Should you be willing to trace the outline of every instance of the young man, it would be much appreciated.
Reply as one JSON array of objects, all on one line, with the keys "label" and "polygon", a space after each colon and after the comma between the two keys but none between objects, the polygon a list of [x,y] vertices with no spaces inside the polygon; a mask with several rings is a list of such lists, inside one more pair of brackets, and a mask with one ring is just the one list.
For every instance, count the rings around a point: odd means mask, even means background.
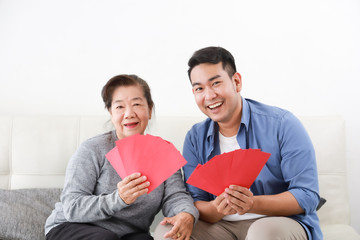
[{"label": "young man", "polygon": [[226,50],[220,47],[209,47],[196,51],[188,62],[189,68],[188,72],[195,100],[199,108],[209,118],[204,121],[194,125],[188,133],[185,140],[183,154],[188,163],[183,169],[186,181],[198,164],[204,164],[216,155],[238,149],[259,149],[272,155],[249,190],[241,186],[231,185],[220,195],[216,196],[188,184],[187,188],[191,194],[200,213],[200,219],[193,231],[192,239],[246,239],[250,240],[283,239],[305,239],[314,240],[323,239],[316,211],[320,198],[315,153],[310,139],[300,121],[290,112],[241,97],[242,82],[241,75],[237,72],[233,56]]}]

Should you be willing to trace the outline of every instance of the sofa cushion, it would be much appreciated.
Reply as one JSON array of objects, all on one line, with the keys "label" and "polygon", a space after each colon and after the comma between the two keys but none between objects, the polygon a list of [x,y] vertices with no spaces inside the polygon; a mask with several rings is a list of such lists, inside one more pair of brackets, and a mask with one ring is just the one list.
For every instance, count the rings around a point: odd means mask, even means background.
[{"label": "sofa cushion", "polygon": [[45,239],[44,230],[45,221],[53,209],[56,202],[60,201],[61,189],[56,188],[46,189],[34,188],[36,189],[28,189],[8,190],[0,189],[0,217],[1,221],[0,228],[0,239],[22,239],[20,240],[35,239],[40,240]]}]

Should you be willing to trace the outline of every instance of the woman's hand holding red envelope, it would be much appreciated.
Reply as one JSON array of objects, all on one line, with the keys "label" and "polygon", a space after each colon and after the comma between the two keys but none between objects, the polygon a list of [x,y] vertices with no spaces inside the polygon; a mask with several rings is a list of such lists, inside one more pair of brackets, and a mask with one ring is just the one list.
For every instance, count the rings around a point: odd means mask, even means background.
[{"label": "woman's hand holding red envelope", "polygon": [[147,180],[146,176],[141,176],[141,174],[139,173],[133,173],[125,178],[117,184],[118,191],[119,195],[124,202],[129,205],[133,203],[138,197],[147,193],[148,191],[148,187],[150,184]]}]

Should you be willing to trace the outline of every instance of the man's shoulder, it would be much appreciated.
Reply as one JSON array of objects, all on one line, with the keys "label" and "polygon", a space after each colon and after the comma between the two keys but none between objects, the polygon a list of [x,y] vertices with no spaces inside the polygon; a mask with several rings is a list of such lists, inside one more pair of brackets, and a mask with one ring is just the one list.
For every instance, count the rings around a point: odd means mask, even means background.
[{"label": "man's shoulder", "polygon": [[274,118],[280,119],[284,117],[286,115],[291,114],[290,111],[287,110],[279,107],[266,104],[255,100],[249,99],[245,99],[247,104],[248,104],[252,117],[253,115],[260,116]]}]

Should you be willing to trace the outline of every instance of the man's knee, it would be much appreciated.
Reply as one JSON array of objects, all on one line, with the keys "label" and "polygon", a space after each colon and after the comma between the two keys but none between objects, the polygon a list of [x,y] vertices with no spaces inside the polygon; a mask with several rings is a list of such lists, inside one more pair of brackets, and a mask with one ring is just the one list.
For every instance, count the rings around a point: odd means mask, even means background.
[{"label": "man's knee", "polygon": [[307,239],[307,235],[301,224],[294,220],[290,218],[284,217],[265,217],[267,218],[262,218],[252,223],[248,230],[246,240],[272,240],[283,239],[290,240],[294,239],[299,240],[297,239],[305,240]]}]

